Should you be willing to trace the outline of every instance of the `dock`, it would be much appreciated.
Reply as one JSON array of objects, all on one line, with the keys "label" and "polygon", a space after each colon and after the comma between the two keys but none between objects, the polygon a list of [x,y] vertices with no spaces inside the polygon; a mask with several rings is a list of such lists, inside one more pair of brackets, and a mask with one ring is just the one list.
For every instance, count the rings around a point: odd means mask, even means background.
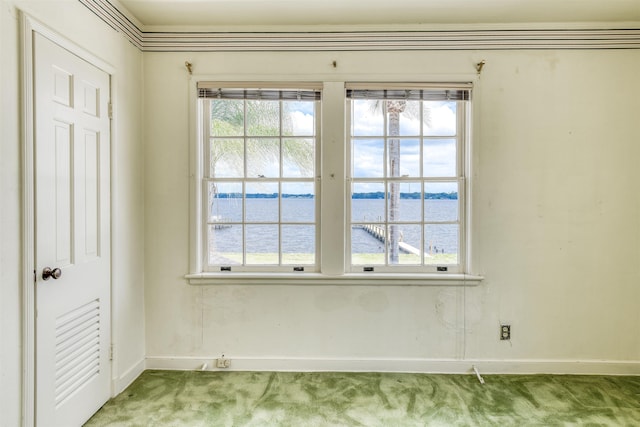
[{"label": "dock", "polygon": [[[386,231],[384,227],[376,224],[360,224],[355,226],[362,229],[383,243],[386,242]],[[402,234],[400,240],[398,247],[401,251],[408,254],[411,254],[420,256],[421,253],[419,249],[412,246],[402,241]]]},{"label": "dock", "polygon": [[211,217],[209,222],[208,225],[213,227],[215,229],[222,229],[229,228],[232,226],[230,219],[221,217],[221,216],[216,215]]}]

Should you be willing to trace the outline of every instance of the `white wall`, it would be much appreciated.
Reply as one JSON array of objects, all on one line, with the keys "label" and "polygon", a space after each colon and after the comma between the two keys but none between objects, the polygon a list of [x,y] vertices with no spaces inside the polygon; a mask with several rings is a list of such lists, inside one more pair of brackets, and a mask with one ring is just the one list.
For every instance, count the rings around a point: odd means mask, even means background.
[{"label": "white wall", "polygon": [[[636,78],[640,60],[639,50],[442,52],[148,53],[144,55],[144,85],[163,89],[145,92],[145,280],[146,331],[148,366],[193,368],[224,353],[238,369],[364,369],[465,371],[475,361],[487,371],[640,372],[640,335],[634,330],[640,322],[640,272],[640,168],[636,167],[640,152],[640,81]],[[475,72],[474,64],[483,58],[487,61],[475,92],[476,121],[473,164],[474,264],[485,279],[478,287],[308,286],[189,286],[182,277],[188,270],[189,238],[189,157],[188,78],[183,62],[192,61],[195,74],[237,80],[413,80],[445,75],[462,79]],[[500,322],[512,324],[512,341],[498,340]]]},{"label": "white wall", "polygon": [[52,1],[13,1],[1,0],[0,5],[0,97],[2,108],[0,116],[0,231],[0,414],[0,426],[14,427],[20,424],[22,355],[21,350],[22,296],[21,269],[21,188],[20,91],[19,22],[18,7],[111,65],[116,69],[113,89],[115,114],[113,129],[113,172],[112,183],[113,205],[113,304],[114,318],[113,339],[116,346],[116,357],[113,374],[116,391],[136,376],[143,367],[145,351],[144,339],[143,264],[143,137],[141,124],[142,66],[142,54],[119,34],[104,24],[76,0]]},{"label": "white wall", "polygon": [[20,274],[21,251],[20,238],[20,158],[18,85],[18,46],[16,38],[17,22],[15,11],[2,1],[0,12],[0,55],[3,59],[0,64],[0,195],[2,199],[0,206],[0,385],[0,426],[19,426],[20,407],[21,377],[20,327],[21,321],[19,306],[21,299]]}]

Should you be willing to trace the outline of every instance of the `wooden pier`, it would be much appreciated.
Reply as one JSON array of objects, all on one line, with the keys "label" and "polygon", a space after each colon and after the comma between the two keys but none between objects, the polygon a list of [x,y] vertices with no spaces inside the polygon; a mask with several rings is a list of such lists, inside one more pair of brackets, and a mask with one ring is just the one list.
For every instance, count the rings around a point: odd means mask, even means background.
[{"label": "wooden pier", "polygon": [[[360,224],[355,226],[362,229],[380,241],[384,243],[386,242],[386,231],[384,227],[376,224]],[[408,254],[412,254],[420,256],[421,253],[419,249],[412,246],[402,241],[402,235],[399,244],[399,249],[403,252]]]},{"label": "wooden pier", "polygon": [[217,216],[212,216],[209,223],[209,226],[211,226],[215,229],[220,229],[229,228],[233,225],[229,223],[231,219],[220,217],[222,216],[215,215]]}]

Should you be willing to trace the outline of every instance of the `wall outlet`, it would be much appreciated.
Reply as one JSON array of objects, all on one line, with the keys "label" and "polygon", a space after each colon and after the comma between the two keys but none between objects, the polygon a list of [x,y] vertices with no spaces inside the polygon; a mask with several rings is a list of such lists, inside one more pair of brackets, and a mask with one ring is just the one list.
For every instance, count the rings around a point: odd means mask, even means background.
[{"label": "wall outlet", "polygon": [[511,334],[510,330],[511,326],[509,325],[500,325],[500,340],[510,340]]},{"label": "wall outlet", "polygon": [[229,359],[223,358],[219,358],[217,359],[216,360],[216,367],[219,368],[229,368],[230,366],[231,360]]}]

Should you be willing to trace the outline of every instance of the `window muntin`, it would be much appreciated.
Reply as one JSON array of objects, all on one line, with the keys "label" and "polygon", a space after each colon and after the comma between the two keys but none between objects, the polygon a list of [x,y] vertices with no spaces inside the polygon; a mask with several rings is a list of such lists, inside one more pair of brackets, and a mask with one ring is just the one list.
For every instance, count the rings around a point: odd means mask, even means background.
[{"label": "window muntin", "polygon": [[[389,179],[388,119],[379,116],[375,124],[358,124],[360,157],[368,162],[370,167],[354,168],[350,134],[355,125],[350,114],[355,84],[330,82],[325,84],[324,116],[328,122],[320,124],[320,84],[312,84],[302,88],[315,87],[313,124],[299,124],[301,130],[257,133],[253,125],[253,136],[246,131],[246,115],[239,120],[243,133],[235,127],[217,127],[214,134],[205,100],[198,103],[199,137],[194,153],[195,176],[193,197],[201,208],[193,212],[192,237],[198,243],[191,259],[191,273],[187,277],[192,284],[219,283],[292,283],[344,283],[429,284],[475,284],[482,278],[469,273],[467,215],[467,188],[470,110],[469,103],[471,84],[437,85],[440,89],[426,91],[430,99],[408,99],[425,109],[424,100],[455,103],[455,132],[438,120],[416,133],[414,124],[399,122],[400,178]],[[290,234],[310,236],[300,239],[269,241],[273,252],[251,252],[257,243],[246,237],[246,228],[227,239],[217,239],[221,253],[212,256],[211,264],[207,261],[209,238],[230,224],[208,224],[212,204],[226,204],[231,222],[244,224],[246,205],[256,198],[243,196],[249,184],[278,181],[277,189],[269,194],[277,201],[277,224],[260,216],[249,226],[265,226],[248,230],[255,234],[268,232]],[[372,192],[384,196],[371,206],[370,217],[381,221],[387,234],[393,226],[404,226],[403,241],[425,254],[438,252],[442,262],[431,264],[421,261],[421,255],[391,265],[388,249],[382,244],[365,259],[357,260],[359,243],[355,225],[363,225],[352,208],[354,187],[361,193]],[[252,171],[265,177],[247,177],[248,168],[243,159],[240,167],[234,152],[246,152],[245,139],[265,141],[269,139],[304,145],[313,144],[314,157],[309,157],[314,171],[311,176],[283,149],[277,165]],[[391,221],[387,220],[392,181],[397,181],[401,193],[414,193],[416,185],[428,194],[451,193],[450,186],[455,185],[458,197],[449,199],[450,209],[438,209],[433,200],[442,201],[442,197],[420,199],[420,217],[404,205],[415,203],[408,197],[399,198],[400,214]],[[299,101],[300,91],[286,99],[279,98],[284,91],[241,89],[228,98],[239,102],[244,110],[245,100],[255,100],[269,91],[270,101]],[[235,86],[198,82],[200,98],[220,99],[220,91],[228,91]],[[210,139],[213,135],[232,147],[216,157],[217,163],[212,166]],[[442,251],[445,247],[438,242],[442,235],[454,236],[458,243],[453,259]],[[314,190],[294,196],[285,185],[301,183],[299,177]],[[304,202],[304,197],[312,197],[315,206],[301,214],[299,206],[287,206],[281,201]],[[303,256],[298,244],[307,239],[315,249],[313,256]],[[218,197],[209,200],[212,181],[217,181]],[[322,128],[329,143],[321,147],[319,135]],[[320,207],[320,174],[326,178]],[[321,209],[323,221],[330,218],[330,222],[320,233]],[[441,160],[457,156],[455,166]],[[358,92],[365,101],[373,91]],[[339,227],[334,223],[341,215],[346,219]],[[299,274],[301,265],[308,272],[317,274]],[[412,90],[401,89],[403,95],[416,93]],[[302,91],[302,101],[309,101],[309,96]],[[305,264],[312,257],[314,264]],[[381,135],[371,131],[378,128]],[[347,136],[342,146],[342,135]],[[391,93],[384,89],[377,92]]]},{"label": "window muntin", "polygon": [[202,182],[204,206],[203,225],[203,271],[229,270],[230,266],[235,271],[292,271],[294,267],[317,272],[318,195],[316,177],[319,127],[318,112],[320,90],[298,89],[254,89],[214,88],[199,88],[200,105],[205,122],[203,126],[203,175]]},{"label": "window muntin", "polygon": [[411,89],[394,88],[389,90],[361,86],[348,90],[350,195],[348,199],[350,255],[347,267],[350,272],[374,271],[417,272],[464,272],[465,231],[464,214],[465,167],[464,158],[466,143],[470,92],[466,89]]}]

